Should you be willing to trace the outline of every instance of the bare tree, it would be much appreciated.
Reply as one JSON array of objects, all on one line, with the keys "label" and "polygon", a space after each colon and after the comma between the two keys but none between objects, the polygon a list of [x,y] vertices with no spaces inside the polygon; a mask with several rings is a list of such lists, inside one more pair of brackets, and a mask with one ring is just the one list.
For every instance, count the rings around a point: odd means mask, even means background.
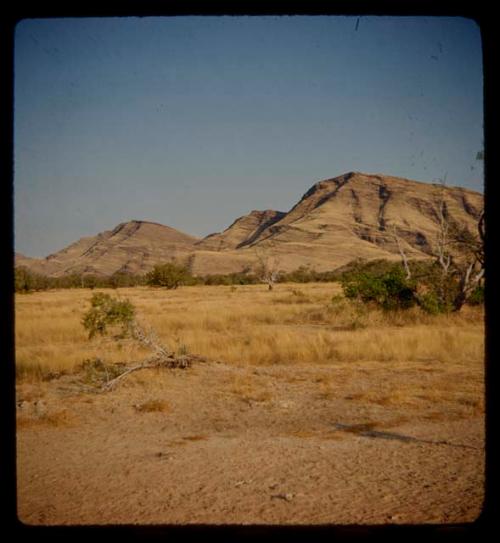
[{"label": "bare tree", "polygon": [[477,233],[472,233],[465,227],[459,227],[454,225],[451,231],[451,243],[452,247],[456,248],[460,256],[453,261],[454,267],[456,269],[459,283],[459,289],[453,303],[455,312],[460,309],[483,279],[485,271],[484,240],[485,233],[484,220],[484,211],[482,211],[478,220]]},{"label": "bare tree", "polygon": [[471,232],[466,224],[460,224],[452,220],[447,210],[445,197],[447,188],[445,178],[441,183],[440,193],[436,200],[435,210],[438,221],[438,230],[434,252],[434,256],[441,269],[442,283],[444,289],[446,284],[455,280],[459,286],[452,300],[453,311],[459,311],[475,289],[481,282],[484,276],[484,238],[485,234],[484,215],[484,209],[480,212],[477,223],[477,232]]},{"label": "bare tree", "polygon": [[[459,311],[475,289],[484,279],[485,266],[484,247],[485,232],[484,209],[479,214],[477,224],[477,232],[471,232],[466,224],[459,224],[451,218],[448,212],[446,201],[446,177],[440,181],[440,189],[434,203],[434,211],[438,226],[435,243],[432,249],[433,256],[441,271],[439,281],[434,287],[440,300],[444,303],[448,303],[448,299],[451,294],[451,304],[453,311]],[[406,273],[406,278],[410,279],[412,275],[409,265],[407,256],[400,238],[393,225],[392,235],[397,245]]]},{"label": "bare tree", "polygon": [[256,273],[260,280],[268,285],[268,289],[269,291],[273,290],[273,287],[279,276],[280,270],[279,271],[280,260],[273,251],[275,250],[275,245],[269,242],[269,248],[266,249],[255,247],[255,251],[258,263]]},{"label": "bare tree", "polygon": [[440,193],[435,203],[435,212],[438,219],[438,230],[434,252],[435,255],[443,271],[444,276],[448,274],[452,261],[452,256],[450,252],[450,238],[449,233],[450,227],[445,198],[446,178],[441,181],[441,188]]},{"label": "bare tree", "polygon": [[411,279],[411,270],[409,265],[407,256],[405,252],[399,236],[397,233],[395,226],[393,226],[391,230],[393,238],[396,242],[398,249],[398,251],[401,257],[402,261],[406,274],[406,278],[407,280]]}]

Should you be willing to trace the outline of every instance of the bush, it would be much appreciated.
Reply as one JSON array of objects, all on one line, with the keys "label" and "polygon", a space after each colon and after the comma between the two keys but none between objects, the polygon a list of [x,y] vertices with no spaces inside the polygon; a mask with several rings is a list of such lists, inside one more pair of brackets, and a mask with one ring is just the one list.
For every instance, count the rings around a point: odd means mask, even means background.
[{"label": "bush", "polygon": [[107,364],[99,358],[94,358],[92,359],[87,359],[82,362],[76,370],[83,373],[83,380],[86,384],[99,386],[119,376],[124,370],[124,365]]},{"label": "bush", "polygon": [[432,315],[436,315],[447,311],[447,307],[439,298],[436,292],[427,292],[427,293],[420,295],[418,299],[418,303],[422,310]]},{"label": "bush", "polygon": [[152,271],[146,274],[146,283],[151,286],[157,286],[164,287],[168,289],[175,289],[184,284],[188,283],[193,279],[187,267],[173,263],[166,263],[162,264],[159,264],[154,267]]},{"label": "bush", "polygon": [[227,274],[213,274],[198,278],[198,282],[205,285],[224,285],[228,286],[233,285],[242,285],[255,284],[260,282],[258,278],[254,275],[246,272],[235,272]]},{"label": "bush", "polygon": [[467,302],[471,305],[480,305],[484,303],[484,285],[478,285],[472,292]]},{"label": "bush", "polygon": [[110,276],[105,279],[105,286],[113,288],[126,287],[133,287],[142,285],[146,282],[144,276],[138,275],[133,274],[120,271],[116,271]]},{"label": "bush", "polygon": [[321,272],[316,271],[306,266],[300,266],[300,267],[292,271],[286,273],[282,272],[278,278],[277,282],[282,283],[290,283],[288,282],[297,283],[322,282],[332,282],[340,280],[340,273],[333,270]]},{"label": "bush", "polygon": [[130,325],[134,318],[135,310],[132,304],[127,300],[123,300],[113,299],[109,294],[99,293],[95,293],[90,300],[91,304],[91,308],[84,316],[82,322],[83,326],[89,333],[89,339],[93,338],[97,333],[104,335],[107,333],[107,327],[111,325],[119,325],[122,330],[122,336],[126,334]]},{"label": "bush", "polygon": [[51,279],[43,275],[32,272],[25,267],[17,267],[15,270],[15,274],[14,278],[15,282],[15,292],[26,293],[34,291],[45,290],[52,287]]},{"label": "bush", "polygon": [[393,266],[390,270],[380,275],[367,272],[352,272],[342,278],[342,287],[347,298],[354,299],[358,299],[365,303],[373,303],[387,310],[406,309],[411,307],[416,304],[415,291],[416,287],[414,283],[406,279],[403,269],[399,265]]}]

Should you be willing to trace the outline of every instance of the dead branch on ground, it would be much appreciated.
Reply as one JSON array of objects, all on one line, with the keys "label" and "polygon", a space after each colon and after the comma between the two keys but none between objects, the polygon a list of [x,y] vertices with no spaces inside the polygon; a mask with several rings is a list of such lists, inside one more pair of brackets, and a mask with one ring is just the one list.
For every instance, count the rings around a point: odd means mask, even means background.
[{"label": "dead branch on ground", "polygon": [[128,375],[134,372],[145,369],[162,368],[169,368],[167,369],[179,368],[183,369],[191,366],[192,362],[208,362],[209,360],[197,355],[178,355],[173,351],[168,350],[165,346],[161,344],[152,328],[146,331],[134,320],[129,325],[130,336],[142,345],[153,351],[153,355],[142,362],[133,366],[127,368],[121,374],[107,382],[100,388],[104,391],[111,390]]}]

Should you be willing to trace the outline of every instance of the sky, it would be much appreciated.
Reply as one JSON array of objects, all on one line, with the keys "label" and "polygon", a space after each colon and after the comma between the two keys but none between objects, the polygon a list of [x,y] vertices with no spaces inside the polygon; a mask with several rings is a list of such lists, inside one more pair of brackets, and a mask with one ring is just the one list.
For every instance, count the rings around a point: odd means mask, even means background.
[{"label": "sky", "polygon": [[45,257],[82,237],[94,235],[129,220],[147,220],[164,224],[199,237],[224,229],[238,217],[256,209],[288,211],[315,182],[353,171],[384,174],[431,182],[446,176],[447,184],[483,191],[483,165],[476,154],[483,149],[483,79],[480,29],[473,20],[454,17],[233,16],[26,19],[17,24],[15,39],[14,114],[14,186],[15,250],[28,256]]}]

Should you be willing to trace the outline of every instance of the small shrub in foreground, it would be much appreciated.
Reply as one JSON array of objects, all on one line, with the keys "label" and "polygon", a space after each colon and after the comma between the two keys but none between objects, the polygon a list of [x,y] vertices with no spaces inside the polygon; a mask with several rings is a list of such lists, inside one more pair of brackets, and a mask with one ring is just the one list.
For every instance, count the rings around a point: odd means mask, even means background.
[{"label": "small shrub in foreground", "polygon": [[108,326],[113,325],[119,325],[122,330],[122,336],[125,335],[134,318],[135,312],[133,305],[127,300],[113,299],[109,294],[101,293],[94,293],[90,301],[92,306],[84,316],[82,322],[83,326],[89,333],[89,340],[97,334],[106,335]]}]

